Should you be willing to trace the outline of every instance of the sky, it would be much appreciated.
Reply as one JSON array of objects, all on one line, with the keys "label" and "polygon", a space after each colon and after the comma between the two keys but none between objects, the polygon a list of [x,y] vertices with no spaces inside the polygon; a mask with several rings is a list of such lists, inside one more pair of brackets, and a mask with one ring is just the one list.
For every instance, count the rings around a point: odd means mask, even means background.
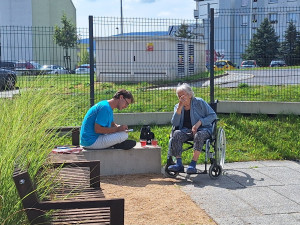
[{"label": "sky", "polygon": [[[188,19],[194,19],[194,11],[196,8],[196,2],[193,0],[122,0],[123,16],[125,18],[147,18]],[[74,5],[76,9],[77,21],[77,27],[82,28],[88,28],[88,18],[90,15],[96,17],[120,17],[121,13],[120,6],[121,0],[72,0]]]}]

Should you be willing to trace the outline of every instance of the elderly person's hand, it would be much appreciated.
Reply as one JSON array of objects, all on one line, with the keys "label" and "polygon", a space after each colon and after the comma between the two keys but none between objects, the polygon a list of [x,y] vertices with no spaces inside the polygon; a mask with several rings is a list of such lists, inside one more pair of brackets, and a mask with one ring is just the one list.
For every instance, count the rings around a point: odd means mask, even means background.
[{"label": "elderly person's hand", "polygon": [[203,123],[199,120],[192,128],[192,132],[194,136],[196,134],[198,129],[202,124]]}]

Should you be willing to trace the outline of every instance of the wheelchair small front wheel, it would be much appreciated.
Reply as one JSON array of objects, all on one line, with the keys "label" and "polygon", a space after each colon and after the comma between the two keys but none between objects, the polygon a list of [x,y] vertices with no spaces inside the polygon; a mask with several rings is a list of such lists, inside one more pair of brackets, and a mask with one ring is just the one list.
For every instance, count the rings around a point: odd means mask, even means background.
[{"label": "wheelchair small front wheel", "polygon": [[219,165],[214,163],[214,164],[211,165],[209,169],[209,175],[211,179],[218,179],[219,177],[222,173],[222,167]]},{"label": "wheelchair small front wheel", "polygon": [[171,171],[168,169],[169,165],[167,164],[165,167],[165,175],[170,178],[174,178],[178,176],[177,175],[179,174],[179,172],[175,172]]},{"label": "wheelchair small front wheel", "polygon": [[164,169],[165,171],[165,176],[170,178],[174,178],[180,173],[178,172],[174,172],[169,170],[168,167],[171,165],[175,165],[175,157],[169,156],[167,160],[167,164],[166,164]]}]

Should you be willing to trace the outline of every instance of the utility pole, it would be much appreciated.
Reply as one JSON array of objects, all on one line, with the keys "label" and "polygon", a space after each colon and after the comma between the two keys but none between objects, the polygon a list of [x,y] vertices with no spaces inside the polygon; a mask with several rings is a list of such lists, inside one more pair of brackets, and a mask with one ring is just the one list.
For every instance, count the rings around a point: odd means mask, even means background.
[{"label": "utility pole", "polygon": [[123,35],[123,11],[122,4],[122,0],[120,0],[120,8],[121,22],[121,35]]}]

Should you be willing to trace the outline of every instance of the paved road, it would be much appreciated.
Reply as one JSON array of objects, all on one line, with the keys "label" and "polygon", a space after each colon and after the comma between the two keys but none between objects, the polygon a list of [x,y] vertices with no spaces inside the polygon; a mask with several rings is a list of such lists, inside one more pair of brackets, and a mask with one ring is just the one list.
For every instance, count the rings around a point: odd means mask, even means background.
[{"label": "paved road", "polygon": [[[229,74],[215,79],[215,84],[221,87],[237,87],[241,83],[245,83],[251,86],[262,85],[294,85],[300,83],[300,69],[281,69],[260,70],[241,70],[227,71]],[[210,80],[206,81],[200,81],[192,84],[201,87],[205,87],[210,85]]]},{"label": "paved road", "polygon": [[[186,193],[220,225],[247,225],[251,224],[256,225],[300,225],[300,163],[293,161],[253,161],[251,162],[245,162],[229,163],[225,164],[224,175],[217,180],[211,180],[208,175],[190,175],[178,176],[178,179],[182,179],[181,185],[182,190]],[[198,169],[203,169],[203,165],[198,165]]]}]

